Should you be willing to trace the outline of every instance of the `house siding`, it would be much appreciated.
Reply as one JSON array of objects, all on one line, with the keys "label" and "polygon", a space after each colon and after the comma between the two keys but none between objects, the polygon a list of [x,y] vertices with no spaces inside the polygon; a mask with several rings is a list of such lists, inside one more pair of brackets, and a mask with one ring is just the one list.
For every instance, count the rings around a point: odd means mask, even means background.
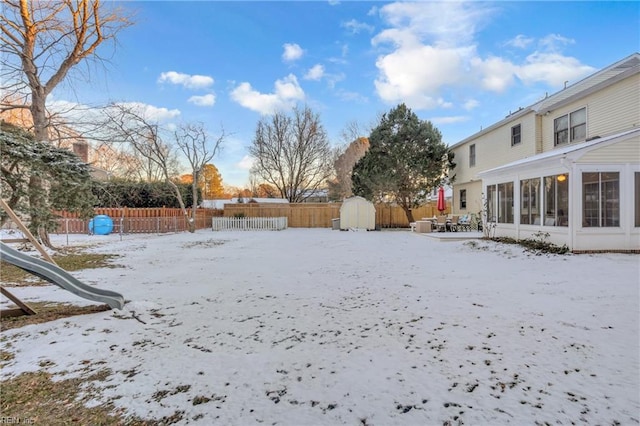
[{"label": "house siding", "polygon": [[[534,112],[530,112],[511,121],[507,121],[499,127],[453,149],[457,166],[454,170],[456,177],[456,182],[453,186],[455,195],[459,193],[459,189],[463,189],[465,184],[478,179],[477,173],[518,159],[536,154],[536,116]],[[481,202],[481,189],[467,192],[467,206],[474,206]],[[511,127],[521,124],[521,144],[511,146]],[[476,163],[475,167],[469,167],[469,147],[472,143],[476,145]]]},{"label": "house siding", "polygon": [[621,142],[609,147],[605,147],[593,150],[581,157],[578,163],[593,163],[624,164],[632,162],[637,163],[640,158],[640,138],[636,138]]},{"label": "house siding", "polygon": [[[457,178],[454,187],[454,194],[458,196],[460,189],[466,189],[467,207],[466,212],[454,204],[454,213],[472,213],[478,205],[482,209],[482,195],[488,185],[514,182],[513,207],[514,223],[498,223],[494,229],[495,235],[516,238],[534,238],[541,231],[549,235],[549,242],[560,245],[565,244],[574,251],[640,251],[640,226],[636,226],[640,207],[635,187],[635,174],[640,172],[640,54],[634,53],[628,57],[571,86],[505,118],[453,146],[460,167],[456,169]],[[608,214],[617,219],[614,226],[594,226],[584,221],[583,173],[596,171],[619,172],[618,206]],[[563,195],[563,206],[551,203],[547,207],[543,188],[538,194],[543,218],[550,216],[553,222],[542,221],[539,225],[520,223],[523,196],[520,192],[520,180],[525,179],[564,175],[569,174]],[[554,143],[554,119],[581,109],[586,109],[585,138],[556,147]],[[511,147],[510,128],[521,123],[522,144]],[[468,151],[471,144],[476,145],[476,167],[469,169],[468,164]],[[570,219],[559,227],[555,222],[560,217]]]},{"label": "house siding", "polygon": [[[587,139],[599,136],[605,136],[640,126],[640,103],[638,99],[638,93],[640,89],[640,75],[634,75],[597,92],[555,110],[544,116],[542,120],[542,148],[544,152],[554,149],[554,119],[585,107],[587,111]],[[580,143],[585,141],[576,141]]]},{"label": "house siding", "polygon": [[[501,126],[469,143],[460,148],[468,153],[468,146],[474,143],[476,144],[476,165],[473,169],[477,172],[493,168],[503,164],[536,154],[535,125],[535,113],[532,112],[526,115],[505,123]],[[522,137],[521,143],[515,146],[511,146],[511,128],[519,123],[521,126]],[[475,179],[475,175],[470,177]]]},{"label": "house siding", "polygon": [[[475,214],[479,214],[482,210],[482,181],[466,182],[465,184],[454,185],[453,196],[452,213],[461,215],[474,213]],[[459,196],[461,190],[466,190],[466,209],[460,209]]]}]

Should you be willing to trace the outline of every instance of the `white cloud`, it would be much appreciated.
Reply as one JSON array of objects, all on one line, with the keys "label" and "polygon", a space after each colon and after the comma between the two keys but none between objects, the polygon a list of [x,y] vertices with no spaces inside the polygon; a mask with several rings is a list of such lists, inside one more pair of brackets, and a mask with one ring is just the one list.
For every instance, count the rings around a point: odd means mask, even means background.
[{"label": "white cloud", "polygon": [[402,41],[403,35],[410,35],[412,39],[417,39],[430,43],[436,43],[441,46],[458,46],[472,43],[475,34],[489,16],[494,13],[493,9],[474,2],[419,2],[409,3],[399,2],[386,5],[380,9],[380,14],[387,23],[395,30],[401,30],[384,36],[399,37],[398,42]]},{"label": "white cloud", "polygon": [[471,65],[477,74],[480,81],[481,87],[487,90],[500,93],[505,91],[505,89],[514,83],[515,76],[514,76],[517,66],[510,62],[499,57],[489,57],[488,59],[474,58],[471,61]]},{"label": "white cloud", "polygon": [[191,96],[188,100],[188,102],[192,103],[198,106],[213,106],[215,103],[215,95],[213,94],[205,94],[207,95],[200,96],[194,95],[196,96]]},{"label": "white cloud", "polygon": [[340,26],[346,29],[353,34],[357,34],[364,31],[364,32],[373,33],[374,27],[368,24],[358,21],[354,19],[349,20],[351,21],[342,22]]},{"label": "white cloud", "polygon": [[162,107],[157,107],[139,102],[126,102],[118,104],[134,111],[146,120],[159,122],[172,119],[180,115],[181,112],[177,109],[169,109]]},{"label": "white cloud", "polygon": [[304,50],[297,44],[286,43],[283,45],[284,51],[282,57],[283,61],[287,62],[291,62],[299,59],[304,55]]},{"label": "white cloud", "polygon": [[557,52],[563,47],[570,44],[574,44],[575,40],[567,38],[558,34],[550,34],[540,39],[539,44],[542,50],[553,52]]},{"label": "white cloud", "polygon": [[190,75],[173,71],[163,72],[158,79],[159,84],[167,82],[173,84],[180,85],[190,89],[200,89],[208,87],[214,84],[214,80],[211,76],[197,75]]},{"label": "white cloud", "polygon": [[527,37],[521,34],[519,34],[514,38],[506,42],[505,45],[523,49],[528,47],[530,45],[535,41],[535,39],[530,37]]},{"label": "white cloud", "polygon": [[378,95],[387,102],[392,103],[404,102],[413,109],[429,109],[445,105],[439,94],[441,87],[458,83],[465,77],[464,72],[465,57],[469,56],[470,52],[466,49],[441,49],[430,46],[418,45],[399,49],[390,54],[381,56],[377,60],[376,65],[380,71],[380,75],[375,81],[375,85]]},{"label": "white cloud", "polygon": [[448,116],[446,117],[439,117],[431,118],[430,121],[434,124],[438,125],[443,124],[452,124],[464,122],[469,120],[469,116]]},{"label": "white cloud", "polygon": [[250,170],[253,165],[254,161],[254,160],[251,156],[247,155],[245,155],[235,166],[243,170]]},{"label": "white cloud", "polygon": [[[560,49],[574,41],[561,35],[551,34],[537,41],[539,51],[530,53],[524,61],[515,61],[507,57],[492,55],[484,58],[479,56],[477,34],[494,14],[494,6],[487,7],[483,2],[396,2],[384,6],[377,10],[387,27],[372,38],[371,43],[380,53],[376,61],[378,73],[375,83],[377,95],[384,101],[391,104],[402,102],[415,109],[427,109],[449,107],[451,103],[442,99],[444,95],[459,91],[468,96],[469,91],[503,92],[519,80],[526,84],[540,83],[557,86],[567,80],[573,81],[594,71],[592,67],[580,63],[577,59],[563,55]],[[518,35],[504,44],[523,49],[530,48],[537,40],[522,35]],[[460,105],[468,110],[475,107],[472,102]]]},{"label": "white cloud", "polygon": [[365,96],[360,94],[360,93],[342,90],[336,90],[336,94],[341,100],[351,102],[364,103],[368,103],[369,99]]},{"label": "white cloud", "polygon": [[470,99],[465,102],[464,101],[463,108],[466,110],[470,110],[474,109],[479,106],[479,102],[477,100],[473,99]]},{"label": "white cloud", "polygon": [[231,97],[234,101],[247,108],[262,114],[271,114],[280,109],[285,109],[293,107],[297,102],[305,99],[305,95],[294,74],[290,74],[274,83],[274,92],[267,94],[261,93],[253,89],[250,83],[244,81],[231,91]]},{"label": "white cloud", "polygon": [[526,58],[526,62],[522,65],[518,67],[515,73],[524,83],[529,84],[539,82],[543,82],[555,87],[562,87],[565,81],[574,82],[596,71],[596,69],[587,65],[581,64],[578,59],[561,55],[556,53],[545,53],[535,52]]},{"label": "white cloud", "polygon": [[317,81],[321,79],[324,76],[325,70],[324,66],[320,64],[316,64],[311,68],[308,71],[305,75],[304,78],[308,80],[313,80]]},{"label": "white cloud", "polygon": [[380,98],[389,103],[405,102],[414,109],[427,109],[450,106],[450,104],[442,100],[441,94],[442,88],[455,86],[469,80],[469,62],[477,55],[473,37],[476,30],[492,12],[492,9],[483,9],[474,3],[431,2],[427,3],[394,3],[386,5],[380,9],[380,14],[390,27],[377,34],[371,41],[375,47],[391,46],[392,50],[379,56],[376,62],[379,74],[375,81],[375,87]]},{"label": "white cloud", "polygon": [[328,0],[329,5],[333,6],[338,5],[341,3],[340,0]]}]

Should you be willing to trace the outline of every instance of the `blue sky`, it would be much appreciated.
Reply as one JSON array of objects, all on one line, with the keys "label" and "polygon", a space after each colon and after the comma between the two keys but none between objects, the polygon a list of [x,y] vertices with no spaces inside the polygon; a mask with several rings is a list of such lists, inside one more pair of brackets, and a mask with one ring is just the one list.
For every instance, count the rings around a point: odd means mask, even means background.
[{"label": "blue sky", "polygon": [[215,136],[223,126],[228,135],[222,152],[214,161],[226,184],[242,186],[247,183],[249,160],[247,153],[258,119],[277,110],[288,111],[295,105],[307,105],[317,112],[333,144],[341,144],[340,131],[350,122],[358,122],[365,130],[377,117],[403,101],[422,119],[430,120],[442,131],[444,141],[450,145],[504,118],[511,111],[526,106],[563,87],[640,50],[640,3],[630,2],[446,2],[395,3],[358,1],[304,1],[294,2],[150,1],[120,3],[121,7],[135,11],[135,25],[121,32],[115,52],[106,46],[101,53],[110,58],[106,69],[92,69],[90,82],[74,84],[73,95],[65,86],[54,92],[53,100],[99,104],[111,101],[138,102],[163,123],[202,121]]}]

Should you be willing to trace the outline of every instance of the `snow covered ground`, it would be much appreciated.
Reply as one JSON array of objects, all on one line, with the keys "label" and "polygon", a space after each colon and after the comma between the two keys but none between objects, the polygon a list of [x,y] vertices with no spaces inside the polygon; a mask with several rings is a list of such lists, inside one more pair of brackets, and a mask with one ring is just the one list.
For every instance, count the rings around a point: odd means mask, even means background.
[{"label": "snow covered ground", "polygon": [[[71,377],[106,368],[112,372],[100,385],[94,404],[112,400],[116,406],[147,419],[179,414],[182,424],[376,425],[617,424],[640,424],[639,256],[618,254],[570,255],[533,255],[516,246],[483,241],[446,243],[412,232],[342,232],[323,229],[290,229],[278,232],[214,232],[205,230],[192,234],[109,236],[70,236],[71,244],[92,244],[91,251],[120,254],[120,268],[86,270],[73,274],[87,283],[122,293],[128,302],[123,310],[80,316],[3,332],[2,349],[16,355],[2,370],[2,378],[42,368]],[[79,305],[92,304],[54,286],[12,289],[25,300],[70,301]],[[52,236],[55,244],[65,245],[66,236]]]}]

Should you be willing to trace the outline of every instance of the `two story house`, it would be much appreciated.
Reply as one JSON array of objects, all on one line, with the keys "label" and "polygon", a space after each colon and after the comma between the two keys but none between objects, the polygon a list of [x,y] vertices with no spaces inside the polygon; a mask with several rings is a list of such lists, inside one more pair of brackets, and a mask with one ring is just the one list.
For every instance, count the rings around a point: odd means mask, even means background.
[{"label": "two story house", "polygon": [[523,239],[548,234],[548,241],[558,245],[567,245],[573,252],[596,251],[640,251],[640,53],[634,53],[628,57],[530,106],[518,110],[500,121],[452,146],[457,163],[452,205],[454,214],[480,213],[494,235]]}]

